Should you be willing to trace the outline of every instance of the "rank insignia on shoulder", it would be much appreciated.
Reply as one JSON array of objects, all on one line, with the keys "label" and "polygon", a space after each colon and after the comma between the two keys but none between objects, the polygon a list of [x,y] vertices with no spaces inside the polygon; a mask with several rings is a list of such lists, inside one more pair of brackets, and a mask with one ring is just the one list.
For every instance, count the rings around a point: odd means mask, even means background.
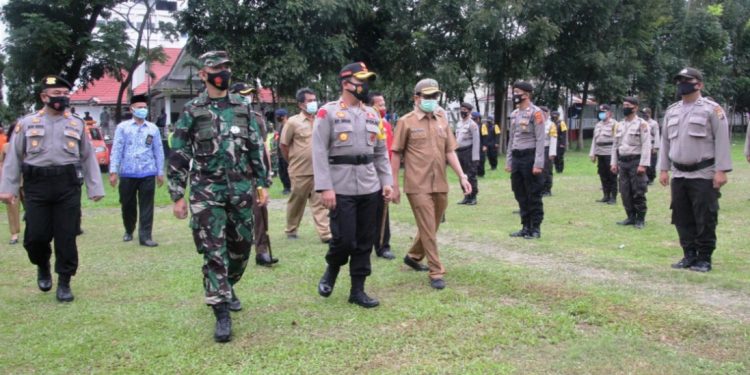
[{"label": "rank insignia on shoulder", "polygon": [[321,108],[318,112],[317,117],[323,119],[327,116],[327,110],[325,108]]},{"label": "rank insignia on shoulder", "polygon": [[723,120],[725,118],[725,114],[723,110],[720,106],[716,106],[714,110],[717,116],[720,120]]},{"label": "rank insignia on shoulder", "polygon": [[348,134],[346,133],[340,133],[339,135],[339,139],[342,143],[343,142],[348,140]]}]

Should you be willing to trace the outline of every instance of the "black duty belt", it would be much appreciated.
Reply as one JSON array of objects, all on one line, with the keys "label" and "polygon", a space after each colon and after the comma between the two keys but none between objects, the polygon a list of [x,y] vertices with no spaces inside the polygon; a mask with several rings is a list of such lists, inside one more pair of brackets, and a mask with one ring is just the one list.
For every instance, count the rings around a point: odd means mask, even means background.
[{"label": "black duty belt", "polygon": [[535,155],[536,149],[534,148],[530,148],[528,149],[516,150],[512,150],[512,156],[515,157],[521,157],[531,155]]},{"label": "black duty belt", "polygon": [[31,176],[52,177],[72,173],[70,174],[75,175],[76,171],[76,164],[71,164],[59,166],[51,166],[43,167],[35,166],[27,164],[22,164],[22,171],[24,175]]},{"label": "black duty belt", "polygon": [[374,158],[374,154],[363,154],[361,155],[346,155],[332,156],[328,158],[329,164],[345,164],[356,165],[369,164],[373,162]]},{"label": "black duty belt", "polygon": [[705,159],[695,164],[689,165],[672,162],[673,166],[678,170],[684,172],[691,172],[700,170],[714,165],[715,161],[714,157],[709,159]]},{"label": "black duty belt", "polygon": [[466,146],[460,147],[456,149],[456,152],[461,152],[469,150],[471,150],[473,146],[471,145]]},{"label": "black duty belt", "polygon": [[596,145],[599,146],[609,146],[613,145],[613,142],[597,142]]},{"label": "black duty belt", "polygon": [[618,158],[619,162],[627,162],[636,160],[640,160],[641,156],[640,154],[635,154],[637,155],[627,155],[619,156]]}]

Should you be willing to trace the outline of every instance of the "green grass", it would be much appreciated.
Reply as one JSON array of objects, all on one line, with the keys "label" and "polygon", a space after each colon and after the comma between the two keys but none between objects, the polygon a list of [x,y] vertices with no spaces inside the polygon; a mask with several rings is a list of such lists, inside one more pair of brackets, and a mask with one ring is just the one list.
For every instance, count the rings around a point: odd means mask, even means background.
[{"label": "green grass", "polygon": [[[120,241],[122,232],[116,191],[109,189],[102,203],[84,202],[84,235],[79,238],[80,270],[72,282],[77,301],[64,305],[57,303],[52,293],[41,293],[35,287],[35,272],[21,246],[7,246],[8,230],[0,232],[0,342],[5,344],[0,352],[0,373],[73,373],[442,374],[629,374],[745,374],[750,372],[750,286],[747,226],[750,166],[741,154],[742,144],[733,146],[734,168],[722,197],[714,271],[706,275],[668,268],[681,255],[675,230],[669,223],[669,189],[656,186],[649,187],[647,227],[641,231],[613,224],[624,216],[622,207],[593,203],[600,195],[595,168],[583,152],[568,152],[565,174],[555,176],[554,196],[546,199],[541,241],[512,239],[506,235],[520,226],[507,172],[494,171],[480,181],[479,206],[457,206],[459,186],[453,178],[449,209],[439,235],[441,255],[447,269],[447,289],[437,292],[429,287],[426,274],[410,271],[399,261],[373,260],[373,274],[366,289],[381,300],[381,306],[369,311],[346,303],[349,281],[344,271],[331,298],[318,297],[314,289],[324,266],[325,246],[319,243],[307,212],[297,242],[284,239],[284,206],[279,183],[272,188],[271,235],[275,255],[282,260],[273,270],[251,265],[236,289],[246,309],[234,315],[234,341],[223,345],[212,342],[213,315],[202,303],[201,258],[195,251],[187,222],[173,219],[165,187],[158,190],[154,237],[161,244],[155,250]],[[416,230],[407,202],[391,206],[394,237],[391,243],[397,256],[403,256]],[[8,219],[2,214],[0,223],[4,229]]]}]

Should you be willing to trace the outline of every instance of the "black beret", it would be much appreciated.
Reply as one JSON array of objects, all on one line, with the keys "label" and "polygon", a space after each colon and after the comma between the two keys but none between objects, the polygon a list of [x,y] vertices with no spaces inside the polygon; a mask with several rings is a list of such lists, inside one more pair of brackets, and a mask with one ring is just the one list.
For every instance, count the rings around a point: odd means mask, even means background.
[{"label": "black beret", "polygon": [[514,90],[516,88],[524,91],[529,93],[533,92],[533,86],[531,83],[523,81],[517,81],[513,86]]},{"label": "black beret", "polygon": [[628,96],[624,98],[623,101],[634,105],[639,105],[639,101],[636,97],[630,96]]}]

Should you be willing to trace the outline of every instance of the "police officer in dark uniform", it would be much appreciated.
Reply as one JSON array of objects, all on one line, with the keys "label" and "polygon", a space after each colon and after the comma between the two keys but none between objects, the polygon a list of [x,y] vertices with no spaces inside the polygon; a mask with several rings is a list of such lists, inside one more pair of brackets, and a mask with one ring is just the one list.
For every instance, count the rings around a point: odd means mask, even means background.
[{"label": "police officer in dark uniform", "polygon": [[341,266],[350,263],[351,288],[349,302],[367,308],[378,307],[379,301],[366,295],[364,288],[366,277],[371,274],[370,254],[373,247],[375,234],[372,228],[378,225],[375,221],[378,200],[390,200],[392,192],[392,176],[385,143],[385,134],[380,132],[378,111],[365,105],[368,98],[369,82],[376,75],[367,69],[363,62],[346,65],[339,73],[341,96],[339,100],[326,104],[318,111],[313,127],[312,149],[315,191],[320,192],[323,205],[330,210],[330,225],[332,237],[326,257],[327,268],[318,285],[318,293],[324,297],[330,296]]},{"label": "police officer in dark uniform", "polygon": [[727,181],[726,173],[732,170],[728,124],[725,112],[717,103],[701,96],[701,91],[704,86],[702,73],[695,68],[684,68],[674,78],[682,100],[670,105],[665,114],[661,147],[659,151],[658,167],[660,171],[660,183],[664,186],[670,185],[669,174],[671,170],[672,223],[675,225],[684,254],[683,258],[671,267],[678,269],[688,269],[699,272],[709,272],[712,268],[712,255],[716,246],[716,228],[718,220],[720,189]]},{"label": "police officer in dark uniform", "polygon": [[540,238],[540,226],[544,217],[542,197],[544,186],[544,178],[542,174],[545,162],[545,116],[542,110],[531,102],[531,95],[534,87],[528,82],[518,81],[513,86],[513,100],[517,107],[511,115],[509,132],[510,136],[505,170],[511,173],[512,189],[519,206],[522,223],[522,229],[509,235],[513,237],[523,237],[527,239],[533,239]]},{"label": "police officer in dark uniform", "polygon": [[84,131],[84,121],[68,111],[70,91],[72,87],[66,80],[56,76],[46,76],[42,81],[40,98],[45,104],[44,108],[21,119],[13,130],[17,133],[9,147],[0,184],[0,201],[11,202],[17,199],[20,181],[23,176],[23,191],[25,202],[25,219],[27,224],[24,235],[24,245],[31,263],[36,265],[38,270],[37,281],[39,289],[45,292],[52,288],[50,261],[52,250],[50,242],[54,240],[55,260],[55,272],[59,274],[56,298],[61,302],[71,302],[74,298],[70,285],[71,277],[76,274],[78,263],[76,237],[81,205],[81,186],[85,181],[89,198],[98,202],[104,195],[103,183],[94,150]]}]

